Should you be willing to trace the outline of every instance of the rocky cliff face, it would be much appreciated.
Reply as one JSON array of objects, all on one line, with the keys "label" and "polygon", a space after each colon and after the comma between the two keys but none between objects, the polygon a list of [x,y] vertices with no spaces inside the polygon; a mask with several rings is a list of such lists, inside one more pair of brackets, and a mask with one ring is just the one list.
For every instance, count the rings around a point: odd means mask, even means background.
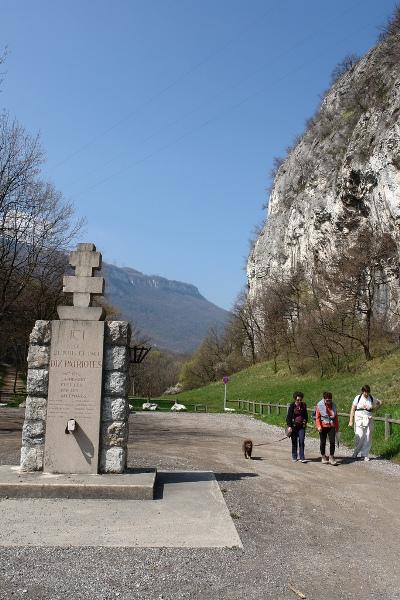
[{"label": "rocky cliff face", "polygon": [[309,275],[317,264],[328,265],[331,258],[345,246],[349,246],[363,228],[371,226],[373,231],[390,233],[400,247],[400,33],[395,28],[389,35],[337,81],[325,96],[318,113],[310,121],[306,130],[277,171],[269,201],[266,223],[250,254],[247,267],[250,297],[255,295],[257,291],[270,276],[290,275],[300,264]]}]

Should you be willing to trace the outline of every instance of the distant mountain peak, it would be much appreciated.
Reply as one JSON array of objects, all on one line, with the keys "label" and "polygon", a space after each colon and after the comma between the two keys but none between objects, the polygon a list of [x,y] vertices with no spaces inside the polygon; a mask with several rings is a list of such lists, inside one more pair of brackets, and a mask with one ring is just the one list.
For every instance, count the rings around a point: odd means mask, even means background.
[{"label": "distant mountain peak", "polygon": [[166,278],[158,275],[148,275],[129,267],[118,267],[103,262],[103,270],[106,281],[106,297],[109,302],[120,310],[122,318],[129,320],[145,334],[150,337],[152,342],[159,347],[179,352],[191,352],[195,350],[212,327],[219,329],[223,328],[229,319],[230,313],[210,302],[201,295],[197,287],[191,284]]},{"label": "distant mountain peak", "polygon": [[146,275],[128,267],[121,269],[126,272],[133,287],[141,286],[154,287],[152,288],[163,290],[171,290],[181,294],[184,294],[205,299],[200,293],[197,287],[193,285],[179,281],[174,280],[170,280],[164,277],[156,275]]}]

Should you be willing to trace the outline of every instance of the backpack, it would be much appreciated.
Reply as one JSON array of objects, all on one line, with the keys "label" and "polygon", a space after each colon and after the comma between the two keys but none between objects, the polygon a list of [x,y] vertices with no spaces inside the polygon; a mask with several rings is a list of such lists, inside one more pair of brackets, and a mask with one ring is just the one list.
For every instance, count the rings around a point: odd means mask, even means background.
[{"label": "backpack", "polygon": [[316,421],[316,416],[317,404],[311,414],[311,418],[315,421],[314,422]]},{"label": "backpack", "polygon": [[358,409],[357,407],[360,400],[362,396],[362,394],[360,394],[357,400],[357,404],[355,410],[365,410],[368,412],[372,412],[374,406],[373,405],[374,401],[374,397],[370,394],[369,393],[368,397],[371,401],[371,409]]}]

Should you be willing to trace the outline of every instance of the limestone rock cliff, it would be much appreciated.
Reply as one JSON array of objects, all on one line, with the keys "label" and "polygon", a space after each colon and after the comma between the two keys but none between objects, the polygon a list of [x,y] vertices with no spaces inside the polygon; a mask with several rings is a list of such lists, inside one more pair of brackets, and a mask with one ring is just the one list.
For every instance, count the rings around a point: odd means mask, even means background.
[{"label": "limestone rock cliff", "polygon": [[288,275],[301,265],[309,275],[317,264],[327,265],[332,257],[352,242],[363,228],[391,234],[400,247],[400,32],[395,28],[391,33],[339,78],[326,94],[319,110],[277,171],[269,199],[266,223],[250,254],[247,267],[250,298],[270,276]]}]

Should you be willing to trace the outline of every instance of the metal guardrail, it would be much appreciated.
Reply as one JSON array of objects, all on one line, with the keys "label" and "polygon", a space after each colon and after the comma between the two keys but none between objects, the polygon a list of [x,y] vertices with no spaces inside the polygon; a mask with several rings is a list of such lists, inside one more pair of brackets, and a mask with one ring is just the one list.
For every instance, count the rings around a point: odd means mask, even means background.
[{"label": "metal guardrail", "polygon": [[[233,403],[238,405],[238,409],[247,412],[254,414],[265,415],[263,414],[271,415],[274,410],[274,414],[281,415],[281,409],[285,409],[286,413],[290,403],[286,404],[267,403],[259,401],[245,400],[227,400],[228,403]],[[390,414],[387,414],[383,417],[372,416],[373,421],[377,421],[384,422],[385,430],[385,440],[389,439],[392,433],[392,424],[400,425],[400,419],[392,419]],[[337,412],[338,416],[343,417],[350,417],[350,413],[342,412]],[[307,408],[307,412],[312,412],[315,408]]]}]

